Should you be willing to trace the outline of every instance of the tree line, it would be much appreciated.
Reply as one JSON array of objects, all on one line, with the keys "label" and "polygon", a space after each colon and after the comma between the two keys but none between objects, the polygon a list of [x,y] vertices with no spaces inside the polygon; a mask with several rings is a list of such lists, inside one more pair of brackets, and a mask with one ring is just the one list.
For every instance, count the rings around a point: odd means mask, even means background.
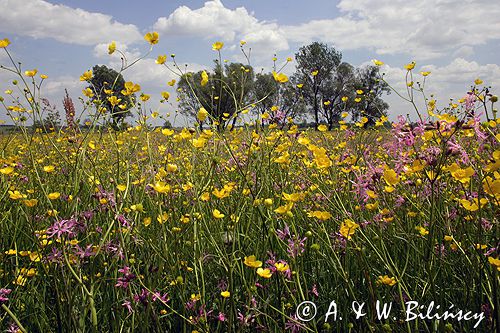
[{"label": "tree line", "polygon": [[[255,69],[251,66],[240,63],[222,63],[218,60],[214,61],[214,68],[210,71],[189,72],[181,76],[177,84],[178,104],[179,112],[197,123],[202,127],[208,125],[223,130],[230,126],[234,127],[244,114],[252,113],[267,123],[286,124],[289,120],[311,122],[317,127],[321,124],[326,124],[331,131],[345,115],[350,115],[353,121],[361,120],[365,127],[372,125],[382,116],[386,115],[388,104],[383,101],[382,96],[390,93],[388,85],[380,79],[379,66],[368,66],[357,68],[342,60],[342,53],[329,45],[317,41],[300,48],[295,55],[295,72],[289,77],[281,73],[281,68],[268,73],[255,73]],[[117,129],[122,128],[124,120],[131,115],[130,110],[136,102],[135,94],[127,89],[125,80],[121,73],[102,65],[92,68],[93,75],[85,92],[90,99],[91,104],[97,105],[101,112],[105,112],[111,115],[111,126]],[[54,106],[47,101],[44,108],[47,119],[35,122],[34,126],[51,128],[60,126],[60,120]],[[74,107],[65,113],[71,116],[67,123],[74,123]],[[72,104],[66,91],[65,109]],[[114,96],[119,105],[115,105],[109,96]],[[201,108],[207,116],[198,117]]]},{"label": "tree line", "polygon": [[[365,126],[369,126],[386,114],[389,105],[383,101],[382,96],[390,93],[388,85],[380,79],[379,67],[375,66],[356,68],[347,62],[343,62],[341,52],[323,43],[315,42],[300,48],[295,55],[296,71],[289,77],[275,73],[256,73],[252,67],[241,63],[230,63],[222,64],[216,60],[213,71],[209,73],[202,71],[184,74],[178,82],[179,111],[184,115],[195,120],[202,126],[206,122],[223,129],[230,125],[234,125],[239,118],[250,110],[256,114],[265,115],[269,123],[286,123],[287,119],[312,119],[316,127],[324,122],[330,130],[342,119],[342,113],[347,112],[355,122],[363,118]],[[197,116],[199,108],[204,108],[210,116],[201,121]],[[209,84],[204,84],[203,75],[210,77]]]}]

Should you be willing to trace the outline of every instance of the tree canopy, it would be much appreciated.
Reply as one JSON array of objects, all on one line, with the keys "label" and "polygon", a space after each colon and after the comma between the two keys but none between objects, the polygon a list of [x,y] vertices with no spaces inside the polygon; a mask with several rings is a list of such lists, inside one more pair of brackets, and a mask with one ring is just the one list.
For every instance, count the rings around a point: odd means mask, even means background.
[{"label": "tree canopy", "polygon": [[88,87],[95,93],[91,101],[98,103],[99,107],[104,109],[103,111],[111,114],[113,125],[117,126],[120,123],[128,116],[130,115],[130,111],[129,111],[133,104],[133,100],[134,96],[130,89],[125,89],[125,81],[122,75],[116,71],[104,65],[97,65],[92,68],[93,74],[92,78],[90,81],[91,85]]}]

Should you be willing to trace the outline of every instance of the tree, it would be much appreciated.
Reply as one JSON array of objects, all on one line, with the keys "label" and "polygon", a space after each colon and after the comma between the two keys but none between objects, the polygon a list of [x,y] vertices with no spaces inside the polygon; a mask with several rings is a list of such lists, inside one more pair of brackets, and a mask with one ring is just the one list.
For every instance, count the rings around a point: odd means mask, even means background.
[{"label": "tree", "polygon": [[[54,131],[60,128],[61,124],[61,120],[59,112],[54,104],[50,104],[49,100],[45,98],[41,98],[42,106],[42,111],[39,119],[34,119],[33,125],[33,129],[39,129],[43,131],[43,132],[47,132]],[[41,118],[44,114],[46,118]]]},{"label": "tree", "polygon": [[257,74],[253,88],[252,95],[255,105],[254,109],[260,114],[267,112],[271,115],[270,122],[280,123],[284,126],[284,121],[288,118],[294,119],[304,114],[306,109],[304,99],[302,93],[302,89],[297,87],[297,76],[290,77],[288,82],[284,83],[277,83],[272,73]]},{"label": "tree", "polygon": [[334,48],[322,43],[314,42],[314,43],[301,47],[295,56],[297,63],[297,72],[298,78],[303,84],[303,92],[304,98],[314,115],[315,123],[317,128],[319,122],[319,114],[322,98],[321,94],[325,91],[325,87],[332,78],[332,76],[341,62],[342,54]]},{"label": "tree", "polygon": [[206,85],[201,85],[203,70],[196,73],[188,73],[182,76],[178,83],[179,110],[184,115],[197,120],[201,127],[204,123],[195,117],[202,106],[210,115],[207,120],[211,124],[216,125],[219,130],[224,130],[231,120],[233,127],[239,115],[248,103],[254,80],[254,75],[253,68],[239,63],[231,63],[224,66],[220,65],[218,61],[215,61],[215,66],[212,73],[207,73],[209,79]]},{"label": "tree", "polygon": [[360,101],[353,106],[352,111],[352,116],[355,121],[363,116],[367,117],[368,121],[365,126],[373,125],[380,117],[386,115],[389,105],[380,98],[385,94],[390,94],[390,89],[387,83],[380,79],[379,67],[373,66],[367,66],[356,69],[356,79],[355,88]]},{"label": "tree", "polygon": [[332,74],[319,89],[319,94],[321,97],[321,103],[319,106],[320,113],[326,120],[330,131],[333,127],[341,118],[342,112],[348,110],[349,100],[353,100],[356,80],[354,67],[348,63],[343,62],[338,65],[336,69]]},{"label": "tree", "polygon": [[[103,108],[105,112],[111,114],[113,123],[113,127],[118,128],[120,123],[127,117],[131,115],[130,110],[133,104],[134,95],[126,93],[125,86],[125,81],[122,75],[114,70],[109,68],[104,65],[97,65],[92,68],[93,76],[90,81],[91,85],[89,87],[94,93],[92,100],[93,102],[97,102],[99,108]],[[112,99],[114,95],[117,99]]]}]

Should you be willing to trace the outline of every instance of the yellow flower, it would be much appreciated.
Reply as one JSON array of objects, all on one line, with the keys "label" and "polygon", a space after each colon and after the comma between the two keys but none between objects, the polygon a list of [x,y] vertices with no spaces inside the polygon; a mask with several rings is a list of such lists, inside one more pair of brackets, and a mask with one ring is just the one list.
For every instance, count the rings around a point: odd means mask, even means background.
[{"label": "yellow flower", "polygon": [[91,70],[84,72],[80,77],[80,81],[87,81],[91,80],[93,75],[92,70]]},{"label": "yellow flower", "polygon": [[161,93],[161,97],[162,95],[163,99],[168,100],[170,96],[169,92],[164,91],[162,92]]},{"label": "yellow flower", "polygon": [[249,256],[244,258],[244,264],[249,267],[254,268],[258,268],[262,266],[262,261],[256,260],[256,256],[255,255],[251,255]]},{"label": "yellow flower", "polygon": [[303,86],[303,84],[301,83],[299,84],[297,84],[297,88],[301,89]]},{"label": "yellow flower", "polygon": [[431,72],[429,71],[422,71],[424,72],[420,72],[423,77],[424,75],[424,77],[429,75]]},{"label": "yellow flower", "polygon": [[43,74],[41,74],[40,77],[42,79],[46,79],[49,77],[47,75]]},{"label": "yellow flower", "polygon": [[113,107],[117,105],[121,102],[121,99],[120,99],[115,96],[112,96],[107,98],[110,103]]},{"label": "yellow flower", "polygon": [[148,32],[144,37],[145,40],[152,45],[157,44],[159,40],[159,34],[156,32]]},{"label": "yellow flower", "polygon": [[201,83],[200,81],[201,86],[205,86],[208,83],[209,79],[208,75],[206,71],[202,71],[201,76]]},{"label": "yellow flower", "polygon": [[311,74],[313,76],[317,76],[319,72],[318,70],[314,70]]},{"label": "yellow flower", "polygon": [[60,193],[58,192],[52,192],[54,193],[50,193],[46,196],[51,200],[55,200],[59,198],[60,197]]},{"label": "yellow flower", "polygon": [[408,70],[409,71],[413,70],[416,64],[413,60],[412,62],[404,66],[404,68]]},{"label": "yellow flower", "polygon": [[359,95],[361,95],[365,92],[364,91],[359,89],[357,91],[356,89],[356,93]]},{"label": "yellow flower", "polygon": [[201,107],[198,112],[197,115],[197,117],[199,121],[203,121],[207,118],[208,114],[208,112],[205,108]]},{"label": "yellow flower", "polygon": [[416,226],[415,229],[423,236],[425,236],[429,234],[429,231],[424,228],[425,227],[420,226]]},{"label": "yellow flower", "polygon": [[146,227],[148,227],[151,223],[152,220],[151,217],[147,217],[143,219],[143,225]]},{"label": "yellow flower", "polygon": [[289,265],[285,263],[278,262],[273,265],[276,267],[277,271],[282,272],[289,270]]},{"label": "yellow flower", "polygon": [[132,211],[137,212],[144,212],[144,208],[142,204],[143,203],[139,203],[137,204],[131,205],[130,208]]},{"label": "yellow flower", "polygon": [[94,94],[92,90],[90,89],[92,88],[87,88],[83,90],[82,91],[83,95],[90,98],[94,96]]},{"label": "yellow flower", "polygon": [[271,278],[272,274],[271,270],[268,268],[262,269],[264,268],[258,268],[257,270],[257,274],[262,277],[267,279]]},{"label": "yellow flower", "polygon": [[156,60],[155,59],[156,64],[160,64],[160,65],[165,63],[167,59],[167,55],[159,55]]},{"label": "yellow flower", "polygon": [[340,228],[340,234],[342,235],[349,240],[353,237],[350,237],[354,234],[356,229],[359,228],[359,225],[353,221],[349,219],[346,219],[342,224]]},{"label": "yellow flower", "polygon": [[37,69],[32,69],[34,70],[28,70],[24,72],[25,75],[29,77],[34,77],[37,73],[38,72]]},{"label": "yellow flower", "polygon": [[288,77],[283,73],[279,73],[279,74],[274,71],[272,73],[275,80],[276,81],[280,83],[284,83],[288,82]]},{"label": "yellow flower", "polygon": [[117,189],[122,192],[126,190],[126,185],[117,185]]},{"label": "yellow flower", "polygon": [[169,192],[171,188],[169,184],[167,184],[164,182],[157,182],[152,186],[155,191],[159,193],[167,193]]},{"label": "yellow flower", "polygon": [[226,298],[230,297],[230,292],[226,290],[227,291],[223,291],[220,293],[222,297]]},{"label": "yellow flower", "polygon": [[129,81],[127,83],[126,81],[124,85],[125,89],[125,93],[122,89],[122,94],[126,96],[134,93],[140,91],[141,88],[139,84],[134,84],[133,82]]},{"label": "yellow flower", "polygon": [[174,134],[174,130],[170,129],[162,129],[162,131],[161,131],[163,135],[168,136],[170,136]]},{"label": "yellow flower", "polygon": [[213,216],[217,219],[221,219],[225,217],[225,215],[221,213],[218,209],[214,209],[213,212]]},{"label": "yellow flower", "polygon": [[10,44],[10,40],[7,38],[3,38],[5,39],[0,40],[0,48],[5,48]]},{"label": "yellow flower", "polygon": [[476,198],[471,201],[464,199],[459,200],[462,206],[467,210],[473,212],[478,210],[480,208],[478,207],[483,207],[489,201],[485,198],[482,198],[479,200]]},{"label": "yellow flower", "polygon": [[150,99],[150,95],[142,93],[140,96],[141,100],[145,102],[149,100]]},{"label": "yellow flower", "polygon": [[451,172],[452,177],[464,184],[468,183],[470,181],[471,175],[472,177],[475,173],[472,167],[469,166],[469,167],[465,169],[457,168]]},{"label": "yellow flower", "polygon": [[110,55],[114,53],[116,49],[116,43],[117,42],[113,41],[108,45],[108,54]]},{"label": "yellow flower", "polygon": [[326,125],[322,124],[318,126],[318,130],[321,132],[325,132],[329,129],[328,128]]},{"label": "yellow flower", "polygon": [[174,86],[176,82],[176,81],[177,80],[173,79],[170,81],[166,83],[170,86]]},{"label": "yellow flower", "polygon": [[49,166],[44,166],[43,169],[45,172],[50,173],[54,171],[55,169],[56,168],[52,165],[47,165]]},{"label": "yellow flower", "polygon": [[492,257],[488,257],[488,262],[492,265],[497,268],[498,271],[500,271],[500,259],[496,259]]},{"label": "yellow flower", "polygon": [[477,85],[481,85],[483,82],[484,81],[478,78],[473,82]]},{"label": "yellow flower", "polygon": [[399,183],[399,178],[397,174],[394,170],[387,168],[386,168],[384,172],[383,177],[387,184],[391,186],[395,185],[395,184]]},{"label": "yellow flower", "polygon": [[344,102],[347,102],[348,101],[348,97],[346,96],[344,96],[340,99]]},{"label": "yellow flower", "polygon": [[24,198],[26,198],[26,195],[23,194],[16,190],[14,191],[8,191],[10,199],[16,200]]},{"label": "yellow flower", "polygon": [[395,278],[394,277],[390,277],[387,275],[383,275],[385,276],[379,276],[377,282],[377,284],[381,284],[391,286],[395,285],[397,283]]},{"label": "yellow flower", "polygon": [[222,49],[224,45],[224,43],[220,42],[216,42],[212,44],[212,49],[218,51]]},{"label": "yellow flower", "polygon": [[373,59],[372,61],[376,66],[380,66],[384,65],[384,62],[381,61],[376,59]]},{"label": "yellow flower", "polygon": [[33,206],[37,205],[38,201],[37,199],[30,199],[28,200],[24,200],[24,204],[28,207],[35,207]]},{"label": "yellow flower", "polygon": [[267,198],[264,200],[264,204],[267,206],[272,206],[273,204],[273,199],[271,198]]},{"label": "yellow flower", "polygon": [[10,166],[6,166],[8,167],[2,168],[0,169],[0,173],[7,175],[12,173],[14,170],[14,168]]},{"label": "yellow flower", "polygon": [[329,212],[325,211],[312,211],[307,213],[309,217],[314,217],[320,220],[325,221],[331,218],[332,216]]}]

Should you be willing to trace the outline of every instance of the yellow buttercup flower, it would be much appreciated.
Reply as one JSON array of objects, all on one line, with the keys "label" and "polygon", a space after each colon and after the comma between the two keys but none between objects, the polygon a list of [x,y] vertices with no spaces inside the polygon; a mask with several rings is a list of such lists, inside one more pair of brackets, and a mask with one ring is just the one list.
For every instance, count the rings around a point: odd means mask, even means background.
[{"label": "yellow buttercup flower", "polygon": [[326,125],[322,124],[318,126],[318,130],[321,132],[325,132],[328,131],[328,127]]},{"label": "yellow buttercup flower", "polygon": [[34,77],[37,73],[38,72],[37,69],[32,69],[34,70],[28,70],[24,72],[25,75],[29,77]]},{"label": "yellow buttercup flower", "polygon": [[274,70],[272,73],[275,80],[276,81],[280,83],[284,83],[288,82],[288,77],[283,73],[276,73]]},{"label": "yellow buttercup flower", "polygon": [[84,72],[80,77],[80,81],[87,81],[91,80],[93,75],[92,70],[91,70]]},{"label": "yellow buttercup flower", "polygon": [[170,93],[165,91],[161,92],[161,95],[163,99],[168,100],[170,96]]},{"label": "yellow buttercup flower", "polygon": [[60,197],[60,193],[58,192],[52,192],[54,193],[50,193],[46,196],[51,200],[55,200],[59,198]]},{"label": "yellow buttercup flower", "polygon": [[10,166],[6,166],[8,167],[2,168],[0,169],[0,173],[7,175],[12,173],[14,170],[14,168]]},{"label": "yellow buttercup flower", "polygon": [[167,59],[167,56],[165,55],[159,55],[156,60],[155,62],[158,64],[160,64],[160,65],[165,63]]},{"label": "yellow buttercup flower", "polygon": [[221,294],[222,297],[226,298],[230,297],[230,292],[226,290],[227,291],[222,291]]},{"label": "yellow buttercup flower", "polygon": [[114,53],[116,49],[116,43],[117,42],[113,41],[108,45],[108,54],[110,55]]},{"label": "yellow buttercup flower", "polygon": [[405,69],[409,71],[413,70],[415,67],[416,63],[414,61],[404,66]]},{"label": "yellow buttercup flower", "polygon": [[159,41],[159,34],[156,32],[149,32],[145,34],[144,39],[149,43],[152,45],[157,44]]},{"label": "yellow buttercup flower", "polygon": [[271,270],[268,268],[258,268],[257,270],[257,274],[262,277],[267,279],[271,278],[272,274]]},{"label": "yellow buttercup flower", "polygon": [[216,42],[212,44],[212,49],[218,51],[222,49],[224,45],[224,43],[222,42]]},{"label": "yellow buttercup flower", "polygon": [[383,275],[385,276],[379,276],[378,281],[377,279],[377,284],[381,284],[391,286],[395,285],[397,282],[395,278],[394,277],[390,277],[387,275]]},{"label": "yellow buttercup flower", "polygon": [[289,270],[289,265],[285,263],[278,262],[273,265],[276,267],[277,271],[281,272],[285,272],[285,271]]},{"label": "yellow buttercup flower", "polygon": [[359,228],[359,225],[353,221],[349,219],[346,219],[342,224],[340,228],[340,234],[341,234],[346,238],[349,240],[353,237],[351,236],[354,235],[356,229]]},{"label": "yellow buttercup flower", "polygon": [[205,86],[208,82],[209,80],[208,73],[207,75],[206,71],[202,71],[201,76],[201,83],[200,81],[201,86]]},{"label": "yellow buttercup flower", "polygon": [[373,59],[372,61],[376,66],[380,66],[384,65],[384,62],[381,61],[376,59]]},{"label": "yellow buttercup flower", "polygon": [[207,111],[205,108],[201,107],[198,112],[197,114],[197,118],[199,121],[203,121],[207,118],[209,113]]},{"label": "yellow buttercup flower", "polygon": [[9,44],[10,46],[10,40],[7,38],[3,38],[5,39],[0,40],[0,48],[6,48]]},{"label": "yellow buttercup flower", "polygon": [[214,209],[213,212],[213,216],[217,219],[221,219],[225,217],[225,215],[221,213],[218,209]]},{"label": "yellow buttercup flower", "polygon": [[262,261],[256,260],[256,256],[255,255],[251,255],[249,256],[244,258],[244,264],[249,267],[254,268],[258,268],[262,266]]}]

